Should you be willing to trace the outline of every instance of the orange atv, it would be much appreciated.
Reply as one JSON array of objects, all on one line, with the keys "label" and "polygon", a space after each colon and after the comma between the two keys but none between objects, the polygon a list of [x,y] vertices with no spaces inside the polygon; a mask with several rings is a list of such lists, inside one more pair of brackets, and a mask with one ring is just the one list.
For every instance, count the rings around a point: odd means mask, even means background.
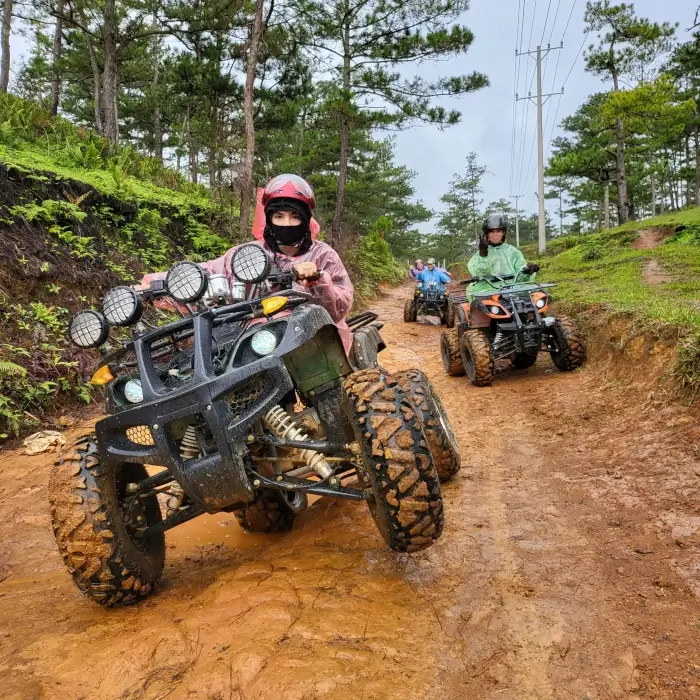
[{"label": "orange atv", "polygon": [[455,315],[455,327],[442,332],[441,351],[445,372],[453,377],[465,374],[474,386],[489,386],[493,383],[496,361],[508,358],[516,369],[525,369],[535,364],[539,352],[548,352],[555,366],[562,371],[573,371],[582,365],[585,355],[583,340],[573,320],[564,316],[556,317],[544,315],[551,303],[551,297],[547,289],[555,284],[518,283],[519,274],[513,275],[489,276],[460,281],[460,284],[470,284],[464,297],[452,296]]}]

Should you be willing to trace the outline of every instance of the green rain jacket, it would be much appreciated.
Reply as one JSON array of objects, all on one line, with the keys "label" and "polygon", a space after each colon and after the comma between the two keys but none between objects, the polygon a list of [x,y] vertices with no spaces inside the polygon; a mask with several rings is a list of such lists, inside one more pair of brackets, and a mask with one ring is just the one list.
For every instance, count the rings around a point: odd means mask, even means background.
[{"label": "green rain jacket", "polygon": [[[520,250],[514,246],[504,243],[498,246],[489,245],[487,257],[483,257],[476,253],[470,260],[468,264],[469,273],[474,277],[479,277],[497,275],[513,275],[519,273],[527,264],[524,256]],[[467,288],[467,294],[473,294],[488,291],[493,291],[494,286],[485,282],[470,284]],[[518,283],[526,283],[534,280],[535,274],[528,275],[524,274],[519,276]],[[499,283],[493,283],[498,287]],[[512,284],[512,280],[507,283]]]}]

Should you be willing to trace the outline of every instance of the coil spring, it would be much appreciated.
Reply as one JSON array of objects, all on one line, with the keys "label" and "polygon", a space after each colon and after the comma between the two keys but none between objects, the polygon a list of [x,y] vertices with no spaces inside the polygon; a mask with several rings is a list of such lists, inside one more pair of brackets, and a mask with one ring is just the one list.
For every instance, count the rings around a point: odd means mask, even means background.
[{"label": "coil spring", "polygon": [[[279,406],[275,406],[262,418],[267,427],[279,437],[283,439],[290,439],[304,441],[309,439],[307,433],[298,427],[293,419]],[[326,478],[331,475],[333,471],[322,455],[314,450],[306,449],[299,451],[300,456],[307,464],[312,469],[322,478]]]},{"label": "coil spring", "polygon": [[[200,448],[198,443],[194,426],[188,425],[182,438],[180,444],[180,450],[181,458],[185,461],[198,457],[200,453]],[[167,502],[168,509],[172,511],[178,509],[182,504],[185,494],[184,490],[176,481],[170,486],[171,495]]]}]

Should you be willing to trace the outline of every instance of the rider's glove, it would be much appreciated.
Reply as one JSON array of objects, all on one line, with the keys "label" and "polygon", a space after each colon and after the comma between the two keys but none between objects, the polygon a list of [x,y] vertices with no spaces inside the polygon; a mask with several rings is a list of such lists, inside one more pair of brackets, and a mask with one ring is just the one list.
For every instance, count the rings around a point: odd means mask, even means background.
[{"label": "rider's glove", "polygon": [[532,274],[537,272],[540,270],[540,266],[538,264],[530,262],[524,267],[523,272],[527,274]]},{"label": "rider's glove", "polygon": [[479,244],[478,249],[480,257],[488,257],[488,242],[487,237],[481,236],[479,240]]}]

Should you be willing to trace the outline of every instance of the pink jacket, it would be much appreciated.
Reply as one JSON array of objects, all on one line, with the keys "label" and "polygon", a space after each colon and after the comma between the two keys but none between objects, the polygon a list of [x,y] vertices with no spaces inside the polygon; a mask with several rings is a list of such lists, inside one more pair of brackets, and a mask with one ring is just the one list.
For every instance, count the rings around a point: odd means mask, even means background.
[{"label": "pink jacket", "polygon": [[[353,286],[348,274],[337,252],[326,243],[314,241],[307,252],[295,257],[290,257],[277,253],[276,258],[279,267],[288,270],[295,264],[303,262],[313,262],[321,273],[321,278],[315,282],[307,282],[303,285],[294,283],[293,288],[302,291],[306,291],[312,294],[312,303],[316,303],[326,309],[337,327],[346,351],[349,355],[352,345],[352,335],[345,319],[353,304]],[[200,264],[212,274],[225,274],[231,283],[235,281],[232,275],[230,261],[236,246],[218,258]],[[151,281],[165,279],[165,272],[146,274],[140,284],[147,286]]]}]

